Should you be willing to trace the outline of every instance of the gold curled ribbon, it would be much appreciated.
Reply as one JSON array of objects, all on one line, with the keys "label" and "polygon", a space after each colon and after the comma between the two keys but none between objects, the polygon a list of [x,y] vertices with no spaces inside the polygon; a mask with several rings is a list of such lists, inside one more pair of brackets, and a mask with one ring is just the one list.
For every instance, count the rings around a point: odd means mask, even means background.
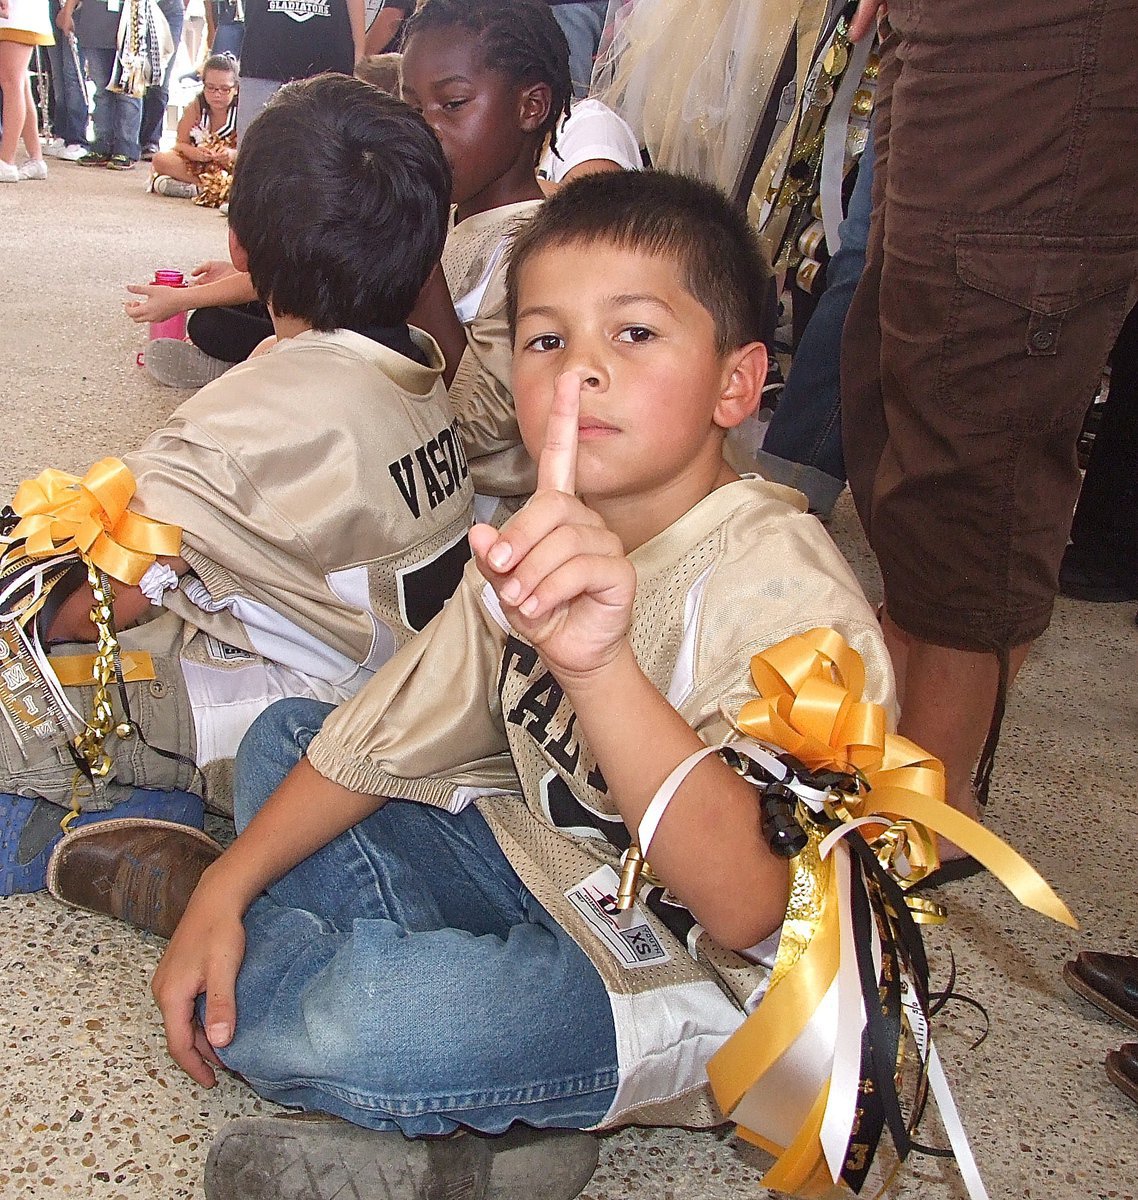
[{"label": "gold curled ribbon", "polygon": [[137,486],[128,468],[118,458],[105,458],[94,464],[82,478],[54,469],[45,470],[35,479],[20,484],[11,507],[21,519],[6,540],[23,543],[23,552],[30,558],[47,557],[73,551],[117,581],[135,586],[158,555],[177,556],[181,547],[181,529],[131,512],[128,507]]},{"label": "gold curled ribbon", "polygon": [[[833,812],[843,823],[879,818],[882,831],[865,839],[902,888],[911,887],[939,864],[935,837],[942,835],[979,860],[1027,907],[1076,928],[1071,912],[1036,871],[996,835],[946,804],[943,765],[909,740],[886,731],[886,715],[881,706],[863,699],[865,670],[859,654],[833,629],[818,628],[788,639],[752,658],[750,671],[760,697],[745,704],[733,723],[743,735],[788,751],[810,769],[858,774],[864,785],[857,796],[834,792]],[[791,900],[768,990],[759,1006],[710,1060],[707,1070],[718,1105],[736,1121],[740,1136],[774,1154],[777,1160],[762,1182],[766,1186],[798,1196],[819,1198],[846,1193],[830,1175],[821,1141],[832,1063],[817,1061],[826,1052],[810,1022],[839,973],[838,916],[841,900],[834,876],[833,859],[818,856],[819,834],[815,827],[807,847],[791,864]],[[772,1138],[768,1129],[785,1126],[786,1112],[797,1113],[798,1131],[786,1145]],[[938,920],[934,904],[909,896],[915,921]],[[814,1063],[810,1079],[788,1067],[793,1061]]]}]

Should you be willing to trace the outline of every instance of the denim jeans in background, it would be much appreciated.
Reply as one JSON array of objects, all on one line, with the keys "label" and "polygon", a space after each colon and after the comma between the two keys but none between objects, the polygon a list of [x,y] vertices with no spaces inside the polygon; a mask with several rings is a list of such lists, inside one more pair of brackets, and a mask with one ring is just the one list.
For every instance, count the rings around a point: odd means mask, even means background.
[{"label": "denim jeans in background", "polygon": [[143,98],[140,141],[143,146],[159,146],[163,132],[165,113],[169,100],[169,89],[178,54],[184,21],[184,0],[158,0],[158,6],[168,23],[175,50],[168,63],[161,84],[154,84],[147,88]]},{"label": "denim jeans in background", "polygon": [[211,49],[211,54],[231,54],[235,59],[240,60],[244,34],[244,23],[240,21],[232,21],[224,23],[220,23],[216,26],[214,40]]},{"label": "denim jeans in background", "polygon": [[[616,1092],[617,1054],[611,1008],[601,979],[585,955],[520,882],[476,808],[456,814],[409,801],[393,801],[295,867],[250,907],[245,920],[247,948],[237,983],[237,1033],[220,1057],[262,1095],[279,1103],[332,1113],[362,1126],[420,1136],[447,1133],[460,1125],[489,1133],[502,1132],[516,1119],[536,1127],[587,1128],[603,1118]],[[267,709],[244,738],[236,762],[235,819],[240,830],[301,758],[332,707],[310,700],[284,700]]]},{"label": "denim jeans in background", "polygon": [[840,380],[841,338],[847,312],[864,267],[872,201],[873,145],[872,134],[865,148],[845,218],[839,228],[840,249],[828,260],[825,289],[800,339],[787,380],[758,455],[759,469],[766,478],[798,488],[806,494],[811,510],[827,517],[845,487],[846,476],[842,443]]},{"label": "denim jeans in background", "polygon": [[93,117],[95,137],[93,150],[110,155],[120,154],[136,162],[140,156],[139,134],[143,100],[123,93],[109,91],[107,86],[110,81],[116,57],[115,48],[92,48],[85,51],[89,73],[96,86]]},{"label": "denim jeans in background", "polygon": [[574,94],[578,99],[587,95],[592,73],[593,63],[604,27],[608,6],[607,0],[588,0],[588,2],[561,3],[550,6],[568,41],[570,53],[570,74],[573,85]]},{"label": "denim jeans in background", "polygon": [[61,6],[57,0],[51,0],[50,15],[56,40],[47,50],[51,68],[54,100],[53,133],[67,145],[86,144],[89,115],[86,87],[82,72],[82,55],[78,61],[69,39],[54,23]]}]

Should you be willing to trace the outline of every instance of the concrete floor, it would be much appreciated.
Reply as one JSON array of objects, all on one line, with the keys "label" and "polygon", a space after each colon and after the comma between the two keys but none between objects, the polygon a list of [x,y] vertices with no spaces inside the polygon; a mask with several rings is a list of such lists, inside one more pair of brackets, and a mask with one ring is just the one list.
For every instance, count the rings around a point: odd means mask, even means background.
[{"label": "concrete floor", "polygon": [[[986,1042],[970,1050],[982,1022],[963,1005],[947,1012],[936,1038],[991,1196],[1059,1200],[1087,1197],[1133,1200],[1138,1193],[1138,1110],[1105,1079],[1101,1061],[1128,1033],[1068,992],[1060,977],[1061,964],[1081,947],[1138,953],[1134,875],[1135,783],[1138,773],[1134,607],[1060,602],[1052,628],[1025,669],[1009,709],[989,820],[1051,880],[1083,922],[1077,934],[1028,913],[987,877],[948,889],[950,926],[927,933],[936,979],[944,980],[952,951],[963,989],[987,1008],[992,1026]],[[0,1197],[199,1198],[203,1164],[213,1133],[230,1117],[270,1110],[233,1078],[207,1092],[192,1084],[168,1061],[147,984],[163,944],[111,921],[62,908],[44,894],[0,901],[0,963],[6,978],[0,1104]],[[51,163],[49,180],[0,187],[0,429],[6,430],[0,493],[49,466],[80,472],[97,458],[131,448],[176,406],[180,394],[158,387],[134,363],[146,335],[121,315],[124,283],[225,253],[225,223],[217,213],[143,193],[143,170],[127,175]],[[731,1200],[760,1194],[761,1160],[744,1154],[729,1134],[633,1130],[605,1138],[600,1169],[585,1194],[592,1200],[621,1200],[632,1193],[668,1200]],[[890,1195],[935,1200],[965,1196],[951,1163],[918,1158]],[[873,593],[877,585],[848,500],[842,501],[832,531]]]}]

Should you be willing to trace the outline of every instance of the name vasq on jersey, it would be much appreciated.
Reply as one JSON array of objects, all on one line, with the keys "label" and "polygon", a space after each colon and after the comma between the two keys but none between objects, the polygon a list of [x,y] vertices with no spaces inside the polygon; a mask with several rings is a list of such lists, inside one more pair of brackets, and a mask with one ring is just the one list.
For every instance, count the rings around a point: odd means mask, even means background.
[{"label": "name vasq on jersey", "polygon": [[429,511],[435,509],[457,490],[469,474],[468,464],[454,423],[453,423],[426,442],[388,465],[388,469],[410,513],[418,520],[423,513],[422,498],[426,498]]}]

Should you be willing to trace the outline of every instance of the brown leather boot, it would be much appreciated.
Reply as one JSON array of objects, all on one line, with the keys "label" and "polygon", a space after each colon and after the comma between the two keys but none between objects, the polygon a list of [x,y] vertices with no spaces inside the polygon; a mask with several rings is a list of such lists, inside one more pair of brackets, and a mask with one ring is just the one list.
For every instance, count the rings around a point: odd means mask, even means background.
[{"label": "brown leather boot", "polygon": [[1097,952],[1080,952],[1074,960],[1067,963],[1063,971],[1063,978],[1074,991],[1111,1016],[1138,1031],[1138,956]]},{"label": "brown leather boot", "polygon": [[1105,1063],[1107,1075],[1114,1084],[1134,1102],[1138,1104],[1138,1043],[1129,1043],[1123,1045],[1119,1050],[1108,1053]]},{"label": "brown leather boot", "polygon": [[65,835],[53,852],[47,867],[47,891],[63,903],[111,916],[167,939],[172,935],[205,868],[222,853],[222,847],[204,833],[184,825],[143,818],[108,819]]}]

